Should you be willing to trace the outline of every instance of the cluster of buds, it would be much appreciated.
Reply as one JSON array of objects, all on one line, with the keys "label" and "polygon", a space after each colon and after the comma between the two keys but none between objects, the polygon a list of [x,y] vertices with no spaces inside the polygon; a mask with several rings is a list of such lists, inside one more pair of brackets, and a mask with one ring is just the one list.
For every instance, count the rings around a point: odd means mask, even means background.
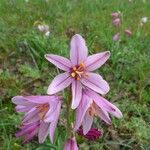
[{"label": "cluster of buds", "polygon": [[[118,29],[120,25],[121,27],[121,13],[119,12],[115,12],[111,14],[112,18],[112,22],[113,26],[114,26]],[[113,37],[113,41],[119,41],[120,39],[120,32],[119,32],[115,33],[115,35]],[[126,36],[130,37],[132,34],[132,33],[129,29],[125,29],[124,32]]]},{"label": "cluster of buds", "polygon": [[66,142],[64,145],[64,150],[78,150],[78,146],[76,140],[76,135],[78,134],[90,140],[95,140],[101,136],[102,132],[98,129],[92,127],[94,117],[97,117],[101,119],[105,122],[110,125],[112,123],[110,118],[109,113],[118,118],[122,117],[121,111],[113,104],[108,101],[103,97],[110,91],[109,84],[99,74],[92,72],[102,66],[107,60],[110,56],[110,52],[106,51],[95,54],[88,56],[88,50],[85,41],[81,35],[77,34],[72,37],[70,47],[70,59],[60,56],[52,54],[46,54],[45,57],[46,59],[64,72],[58,75],[53,79],[48,88],[47,93],[49,95],[33,96],[16,96],[12,98],[12,102],[17,105],[15,110],[18,112],[22,112],[25,114],[22,122],[20,127],[20,131],[16,133],[16,137],[24,137],[24,144],[30,140],[35,136],[38,136],[39,143],[43,143],[48,135],[49,135],[52,144],[53,143],[55,130],[59,119],[61,108],[62,102],[66,97],[62,97],[57,94],[67,88],[68,88],[69,92],[69,99],[65,99],[67,110],[72,109],[75,111],[75,118],[74,122],[69,119],[73,112],[68,110],[66,120],[67,120],[66,133],[67,131]]}]

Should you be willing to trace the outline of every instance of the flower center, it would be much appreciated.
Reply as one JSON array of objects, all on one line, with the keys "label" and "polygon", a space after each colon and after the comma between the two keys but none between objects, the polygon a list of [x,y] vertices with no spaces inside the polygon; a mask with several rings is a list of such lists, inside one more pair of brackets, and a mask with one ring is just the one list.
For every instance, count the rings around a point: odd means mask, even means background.
[{"label": "flower center", "polygon": [[49,108],[49,104],[47,103],[43,104],[40,104],[40,105],[36,107],[38,109],[39,113],[39,118],[42,119],[43,119],[47,112],[48,112]]},{"label": "flower center", "polygon": [[88,111],[90,116],[97,116],[96,107],[96,105],[94,101],[89,108]]},{"label": "flower center", "polygon": [[80,80],[82,76],[87,76],[85,72],[85,64],[84,63],[80,63],[78,66],[74,66],[71,70],[71,77],[75,78],[76,80]]}]

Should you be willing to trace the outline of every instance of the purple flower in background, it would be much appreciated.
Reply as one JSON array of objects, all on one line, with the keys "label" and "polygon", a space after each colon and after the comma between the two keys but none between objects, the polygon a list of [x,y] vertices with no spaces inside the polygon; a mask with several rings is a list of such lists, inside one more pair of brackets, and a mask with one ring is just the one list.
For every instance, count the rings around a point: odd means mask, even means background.
[{"label": "purple flower in background", "polygon": [[119,17],[120,15],[120,13],[116,12],[115,12],[111,14],[112,18],[114,19]]},{"label": "purple flower in background", "polygon": [[78,150],[78,148],[75,138],[73,137],[74,138],[69,138],[66,142],[64,146],[64,150]]},{"label": "purple flower in background", "polygon": [[122,116],[122,114],[120,110],[114,105],[109,102],[104,98],[99,95],[93,91],[89,89],[84,89],[83,91],[83,95],[80,103],[77,109],[76,110],[76,119],[74,129],[74,131],[77,131],[82,124],[83,128],[83,134],[86,135],[89,131],[91,128],[93,121],[93,117],[96,116],[100,117],[103,120],[108,124],[111,124],[111,120],[108,113],[110,113],[116,117],[119,118],[123,117]]},{"label": "purple flower in background", "polygon": [[124,33],[128,36],[131,36],[132,34],[132,33],[129,29],[125,29]]},{"label": "purple flower in background", "polygon": [[91,128],[85,136],[83,133],[83,129],[81,128],[77,130],[77,133],[82,136],[90,140],[95,140],[99,138],[101,135],[102,137],[102,132],[95,128]]},{"label": "purple flower in background", "polygon": [[38,135],[39,143],[43,143],[49,133],[52,144],[53,142],[55,129],[57,124],[60,112],[61,106],[61,102],[59,97],[57,96],[16,96],[12,98],[12,102],[17,105],[15,109],[19,112],[24,112],[25,114],[24,118],[23,119],[21,129],[16,135],[17,136],[22,136],[26,139],[25,140],[24,142],[28,141],[34,137],[32,136]]},{"label": "purple flower in background", "polygon": [[118,41],[120,38],[120,33],[116,33],[113,37],[113,41]]},{"label": "purple flower in background", "polygon": [[49,85],[47,94],[54,94],[62,90],[72,84],[72,101],[71,108],[73,109],[77,108],[80,102],[82,95],[82,91],[83,85],[101,94],[106,94],[109,90],[109,86],[107,82],[99,75],[91,72],[97,69],[103,65],[106,62],[110,55],[110,52],[108,51],[103,52],[89,56],[88,55],[88,50],[86,46],[85,41],[82,37],[81,35],[77,34],[72,37],[71,41],[70,60],[61,56],[49,54],[46,54],[45,57],[46,59],[62,70],[66,72],[61,74],[60,74],[55,77],[50,85]]},{"label": "purple flower in background", "polygon": [[112,23],[113,25],[117,27],[120,26],[121,22],[120,18],[117,18],[113,20]]}]

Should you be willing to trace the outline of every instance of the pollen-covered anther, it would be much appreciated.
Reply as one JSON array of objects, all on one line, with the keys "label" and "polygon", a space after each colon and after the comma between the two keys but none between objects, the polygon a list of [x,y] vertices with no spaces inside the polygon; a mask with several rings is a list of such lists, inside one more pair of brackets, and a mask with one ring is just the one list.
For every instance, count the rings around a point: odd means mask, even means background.
[{"label": "pollen-covered anther", "polygon": [[75,71],[74,73],[73,71],[71,74],[72,77],[75,77],[76,75]]},{"label": "pollen-covered anther", "polygon": [[70,75],[72,75],[70,76],[74,78],[74,76],[76,80],[80,80],[83,75],[85,77],[86,76],[85,71],[85,64],[84,63],[80,63],[78,66],[74,66],[72,69],[72,71]]}]

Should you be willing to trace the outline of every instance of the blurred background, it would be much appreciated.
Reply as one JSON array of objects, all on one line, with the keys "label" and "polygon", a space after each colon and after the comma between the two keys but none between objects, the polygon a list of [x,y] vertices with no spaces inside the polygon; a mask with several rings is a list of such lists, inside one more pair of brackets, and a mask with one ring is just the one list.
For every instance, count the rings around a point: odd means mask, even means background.
[{"label": "blurred background", "polygon": [[[56,131],[55,143],[52,145],[48,137],[44,144],[38,144],[36,137],[26,145],[22,144],[22,139],[15,138],[15,133],[18,129],[21,119],[22,114],[17,114],[11,101],[12,97],[18,95],[36,95],[45,94],[48,86],[55,75],[57,75],[58,71],[54,66],[45,60],[44,53],[51,53],[69,57],[69,46],[70,38],[76,33],[81,34],[86,40],[90,54],[107,50],[111,50],[111,56],[105,65],[97,71],[109,82],[111,89],[106,98],[117,105],[124,115],[122,119],[113,118],[113,126],[109,127],[98,119],[95,119],[94,125],[103,131],[103,136],[96,141],[89,141],[80,136],[76,137],[81,150],[126,150],[130,149],[135,150],[150,150],[150,0],[114,0],[110,1],[104,0],[50,0],[0,0],[0,150],[62,150],[65,134],[63,123],[65,120],[61,119]],[[112,15],[115,11],[119,16]],[[120,19],[115,21],[116,17]]]}]

